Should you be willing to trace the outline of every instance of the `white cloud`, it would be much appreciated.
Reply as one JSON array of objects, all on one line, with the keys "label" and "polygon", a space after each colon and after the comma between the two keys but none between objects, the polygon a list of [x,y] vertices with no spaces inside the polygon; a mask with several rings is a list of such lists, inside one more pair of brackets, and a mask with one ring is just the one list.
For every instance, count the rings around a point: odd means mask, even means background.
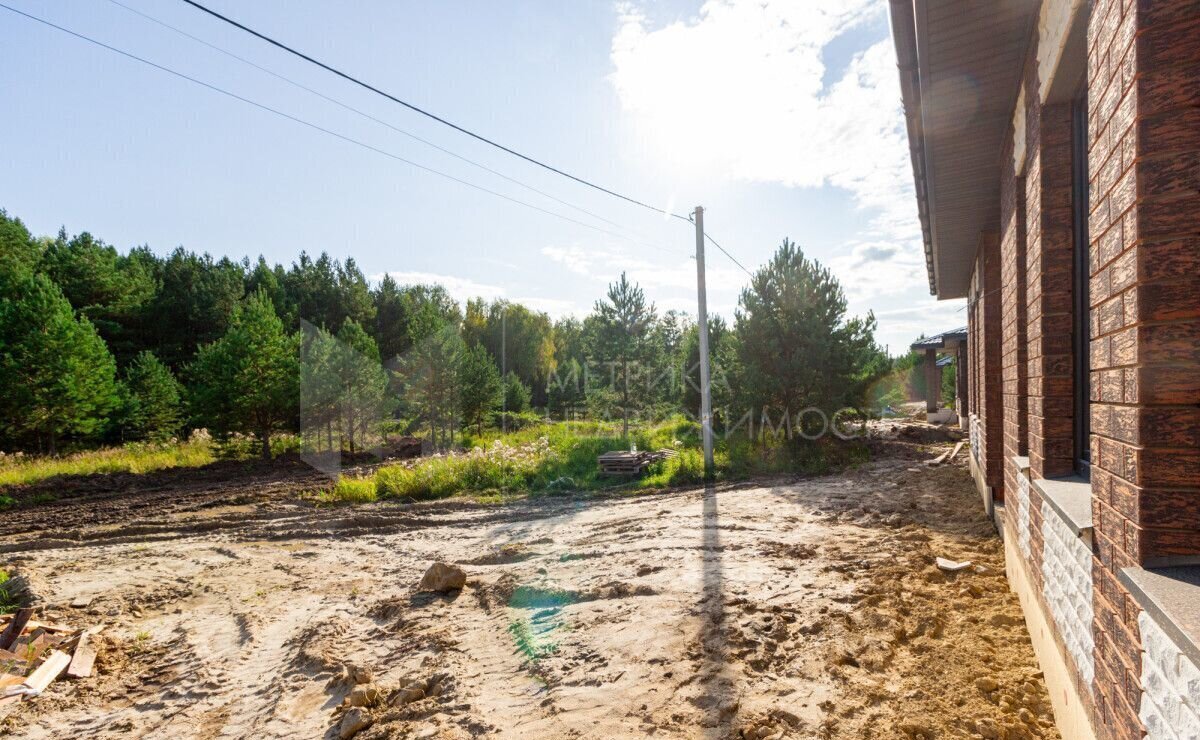
[{"label": "white cloud", "polygon": [[[468,299],[480,297],[490,300],[502,297],[505,291],[502,287],[480,283],[468,279],[455,276],[433,273],[409,271],[389,271],[388,274],[401,285],[422,284],[438,284],[444,287],[451,297],[464,304]],[[371,281],[376,283],[384,277],[383,272],[370,277]]]},{"label": "white cloud", "polygon": [[[606,284],[614,280],[624,271],[629,279],[649,290],[673,289],[690,292],[694,299],[696,287],[696,269],[694,260],[680,257],[669,258],[669,263],[652,262],[622,249],[584,249],[578,246],[560,247],[542,248],[542,255],[574,273],[590,277],[599,283]],[[706,270],[706,280],[709,291],[737,291],[748,282],[749,278],[739,270],[709,263]]]},{"label": "white cloud", "polygon": [[823,86],[825,46],[843,33],[878,16],[884,3],[867,0],[833,3],[796,2],[792,0],[708,0],[701,9],[699,18],[652,30],[634,5],[622,5],[621,25],[612,43],[613,82],[623,105],[669,157],[694,162],[698,157],[739,179],[815,187],[829,183],[852,188],[869,199],[876,199],[876,173],[904,163],[905,151],[898,81],[890,40],[883,40],[854,56],[842,77],[827,89]]},{"label": "white cloud", "polygon": [[581,317],[587,314],[590,307],[581,307],[571,300],[540,297],[518,297],[513,301],[527,307],[532,310],[546,313],[554,320],[568,316],[574,316]]},{"label": "white cloud", "polygon": [[[830,262],[850,294],[893,293],[924,286],[923,259],[892,40],[883,39],[854,55],[836,80],[826,86],[823,55],[833,39],[881,16],[886,4],[878,0],[848,0],[839,3],[786,0],[707,0],[697,18],[652,29],[637,5],[620,4],[620,27],[612,42],[612,83],[642,137],[653,141],[653,150],[679,167],[700,166],[710,175],[797,187],[833,186],[844,189],[869,216],[849,254]],[[868,248],[892,251],[867,269],[862,260]]]}]

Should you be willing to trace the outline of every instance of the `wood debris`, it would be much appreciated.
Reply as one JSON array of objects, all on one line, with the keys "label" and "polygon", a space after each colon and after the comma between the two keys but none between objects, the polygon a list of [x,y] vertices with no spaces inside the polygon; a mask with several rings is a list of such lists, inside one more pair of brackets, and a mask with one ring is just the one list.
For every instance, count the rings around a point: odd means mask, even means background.
[{"label": "wood debris", "polygon": [[629,451],[616,451],[608,452],[598,456],[597,461],[601,473],[607,475],[637,476],[645,472],[652,463],[674,457],[678,454],[675,450],[664,448],[656,451],[633,452]]},{"label": "wood debris", "polygon": [[926,465],[933,466],[937,466],[945,462],[952,461],[957,455],[965,443],[963,441],[959,441],[952,450],[948,450],[932,460],[927,461]]},{"label": "wood debris", "polygon": [[55,680],[65,672],[70,677],[83,678],[91,675],[96,655],[89,631],[63,625],[39,622],[33,619],[33,609],[23,608],[12,614],[0,615],[0,670],[0,719],[20,702],[29,700],[41,694]]}]

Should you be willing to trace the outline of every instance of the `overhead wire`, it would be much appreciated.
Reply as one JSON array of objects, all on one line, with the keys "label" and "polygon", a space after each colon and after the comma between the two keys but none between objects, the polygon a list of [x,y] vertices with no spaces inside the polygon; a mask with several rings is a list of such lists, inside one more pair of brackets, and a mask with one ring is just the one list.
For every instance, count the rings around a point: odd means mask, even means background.
[{"label": "overhead wire", "polygon": [[687,221],[686,217],[610,189],[570,173],[490,139],[370,84],[233,19],[192,0],[182,1],[209,15],[252,35],[274,46],[359,86],[475,139],[537,166],[609,195],[649,210]]},{"label": "overhead wire", "polygon": [[111,3],[133,14],[249,66],[319,98],[407,137],[539,195],[619,229],[628,230],[644,239],[644,235],[638,234],[619,223],[606,218],[587,209],[562,199],[481,163],[464,156],[335,98],[197,36],[117,0],[107,0]]},{"label": "overhead wire", "polygon": [[[257,108],[376,153],[404,163],[418,169],[458,183],[471,188],[559,219],[618,238],[629,238],[623,235],[538,206],[427,166],[354,138],[345,135],[264,104],[126,51],[60,25],[0,2],[1,8],[89,43]],[[646,245],[668,253],[677,254],[671,250],[653,245]]]},{"label": "overhead wire", "polygon": [[[341,78],[461,133],[525,161],[588,187],[659,214],[692,223],[692,218],[650,204],[641,200],[613,190],[549,164],[532,156],[527,155],[464,127],[415,104],[398,97],[274,38],[206,6],[196,0],[181,0],[187,4],[217,19],[301,59],[317,66]],[[709,235],[705,232],[704,236],[738,267],[752,277],[752,273]]]}]

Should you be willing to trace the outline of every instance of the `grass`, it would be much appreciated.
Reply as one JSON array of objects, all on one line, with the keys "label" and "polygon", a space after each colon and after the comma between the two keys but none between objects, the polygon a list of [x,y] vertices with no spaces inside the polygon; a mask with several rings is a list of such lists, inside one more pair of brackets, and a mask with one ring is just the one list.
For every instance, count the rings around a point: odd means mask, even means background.
[{"label": "grass", "polygon": [[10,594],[6,584],[10,577],[6,571],[0,569],[0,614],[6,614],[16,611],[19,605],[14,597]]},{"label": "grass", "polygon": [[[502,503],[522,494],[550,494],[560,490],[654,489],[704,482],[704,469],[698,424],[680,417],[633,431],[628,440],[621,437],[619,422],[549,422],[506,434],[493,430],[481,434],[465,433],[462,439],[468,453],[428,458],[415,463],[383,466],[369,478],[342,478],[326,496],[329,501],[358,503],[382,499],[427,500],[462,494],[482,503]],[[732,437],[718,440],[714,454],[717,481],[739,480],[759,476],[791,474],[816,475],[867,461],[866,447],[833,439],[813,443],[769,438]],[[634,480],[600,475],[596,462],[597,456],[607,451],[628,449],[634,443],[641,450],[674,448],[679,454],[653,465],[644,476]]]},{"label": "grass", "polygon": [[[3,456],[0,460],[0,487],[30,484],[58,476],[106,473],[143,473],[169,468],[198,466],[210,463],[216,459],[212,442],[200,438],[200,440],[171,444],[133,444],[84,452],[58,457],[35,457],[20,455]],[[0,508],[13,505],[11,497],[1,496]]]},{"label": "grass", "polygon": [[375,502],[378,498],[375,479],[371,478],[351,477],[344,477],[339,479],[332,489],[317,494],[316,499],[320,504],[362,504]]},{"label": "grass", "polygon": [[151,637],[151,633],[145,629],[136,633],[128,651],[132,655],[138,655],[145,652],[149,647],[149,642]]}]

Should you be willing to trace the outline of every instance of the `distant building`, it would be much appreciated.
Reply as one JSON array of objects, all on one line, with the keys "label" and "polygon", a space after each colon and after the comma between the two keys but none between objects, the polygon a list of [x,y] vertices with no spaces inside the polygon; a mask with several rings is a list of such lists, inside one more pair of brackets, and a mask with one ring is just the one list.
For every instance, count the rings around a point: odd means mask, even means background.
[{"label": "distant building", "polygon": [[1200,2],[1187,0],[891,0],[891,12],[931,292],[941,299],[968,299],[966,416],[976,482],[1005,539],[1009,579],[1021,599],[1063,734],[1066,738],[1200,738],[1200,309]]}]

